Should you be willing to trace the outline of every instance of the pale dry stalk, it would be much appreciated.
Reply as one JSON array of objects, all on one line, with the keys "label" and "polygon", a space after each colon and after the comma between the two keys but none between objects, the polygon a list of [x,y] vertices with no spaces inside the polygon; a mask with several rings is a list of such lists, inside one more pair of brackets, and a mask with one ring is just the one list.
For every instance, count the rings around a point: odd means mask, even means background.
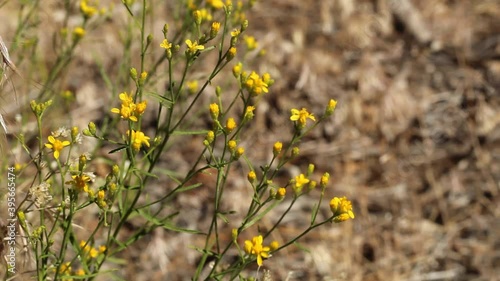
[{"label": "pale dry stalk", "polygon": [[[10,58],[8,50],[1,36],[0,37],[0,58],[1,56],[0,65],[1,70],[0,83],[0,90],[3,86],[3,82],[7,80],[8,80],[7,73],[7,72],[10,68],[15,74],[20,75],[15,65]],[[7,132],[7,127],[4,120],[2,115],[0,113],[0,124],[3,129],[6,134]]]}]

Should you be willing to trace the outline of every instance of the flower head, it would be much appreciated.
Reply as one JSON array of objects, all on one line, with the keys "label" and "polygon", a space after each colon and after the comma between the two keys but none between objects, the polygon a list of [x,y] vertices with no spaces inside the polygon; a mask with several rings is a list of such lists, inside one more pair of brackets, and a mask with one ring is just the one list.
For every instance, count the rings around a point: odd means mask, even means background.
[{"label": "flower head", "polygon": [[189,54],[194,55],[197,51],[202,50],[205,48],[203,45],[198,45],[197,41],[192,42],[191,40],[187,39],[185,42],[188,48],[187,51]]},{"label": "flower head", "polygon": [[171,49],[172,45],[172,43],[169,43],[167,39],[164,39],[160,45],[160,47],[165,49],[167,50]]},{"label": "flower head", "polygon": [[334,197],[330,202],[330,208],[333,214],[333,221],[336,222],[341,222],[349,219],[353,219],[356,217],[355,216],[352,210],[352,203],[345,197],[340,198],[336,197]]},{"label": "flower head", "polygon": [[45,144],[45,148],[46,147],[53,150],[55,159],[58,159],[60,155],[60,151],[65,147],[71,144],[70,143],[69,141],[61,141],[53,136],[52,135],[48,137],[48,143]]},{"label": "flower head", "polygon": [[264,81],[256,72],[252,72],[247,78],[245,83],[245,87],[248,89],[253,96],[257,96],[263,93],[268,93],[268,84],[264,82]]},{"label": "flower head", "polygon": [[[120,109],[116,108],[112,108],[110,112],[120,115],[122,119],[129,120],[134,122],[138,122],[138,117],[142,115],[145,111],[147,106],[147,101],[143,101],[138,103],[139,104],[134,103],[133,97],[125,92],[119,94],[119,98],[122,102]],[[142,78],[142,73],[141,76]]]},{"label": "flower head", "polygon": [[262,234],[258,236],[254,237],[253,236],[252,241],[248,240],[245,241],[245,251],[249,254],[256,256],[257,260],[257,263],[260,267],[263,263],[263,258],[267,258],[269,257],[269,253],[271,249],[270,247],[261,245],[263,244],[263,239]]},{"label": "flower head", "polygon": [[88,183],[91,182],[91,179],[87,174],[83,173],[78,175],[73,175],[71,181],[66,182],[66,184],[71,184],[76,191],[79,192],[83,192],[81,191],[88,192]]},{"label": "flower head", "polygon": [[295,109],[291,109],[291,115],[290,120],[297,122],[297,126],[300,128],[304,128],[306,124],[307,120],[308,119],[312,119],[310,120],[316,121],[315,118],[312,113],[309,113],[306,108],[302,108],[301,110]]},{"label": "flower head", "polygon": [[[150,137],[146,136],[143,132],[139,131],[132,130],[131,138],[131,142],[132,146],[135,151],[139,151],[142,145],[144,145],[148,147],[150,146],[149,139],[150,141]],[[127,131],[127,135],[130,135],[130,131]]]},{"label": "flower head", "polygon": [[212,7],[216,9],[220,9],[224,7],[224,4],[222,0],[207,0],[207,4],[211,5]]}]

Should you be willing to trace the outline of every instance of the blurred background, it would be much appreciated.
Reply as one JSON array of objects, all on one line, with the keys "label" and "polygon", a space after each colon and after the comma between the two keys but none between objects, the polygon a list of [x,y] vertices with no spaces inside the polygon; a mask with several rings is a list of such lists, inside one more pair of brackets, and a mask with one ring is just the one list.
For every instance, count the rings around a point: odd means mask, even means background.
[{"label": "blurred background", "polygon": [[[289,108],[305,107],[319,115],[331,98],[338,100],[337,110],[331,119],[316,129],[301,144],[301,156],[285,169],[283,180],[315,163],[318,176],[327,171],[332,175],[327,197],[347,195],[353,202],[357,219],[340,224],[324,226],[300,240],[301,247],[289,247],[263,263],[276,280],[499,280],[500,268],[500,1],[394,0],[276,0],[258,2],[248,16],[250,24],[247,32],[259,41],[258,50],[254,54],[259,72],[269,72],[276,82],[265,97],[258,104],[255,121],[246,140],[247,150],[257,163],[266,164],[273,143],[290,135]],[[83,127],[109,113],[103,105],[110,100],[99,72],[101,66],[112,74],[120,61],[120,25],[125,14],[116,0],[115,17],[102,23],[84,39],[62,81],[63,85],[76,93],[75,105],[70,112],[74,124]],[[199,255],[190,247],[200,238],[157,230],[121,256],[129,264],[120,267],[120,274],[127,280],[188,280]],[[37,64],[51,65],[50,34],[56,30],[62,9],[54,0],[40,3],[42,28],[31,32],[39,38]],[[15,115],[37,91],[36,82],[12,77],[19,101],[14,107],[4,105],[15,96],[7,83],[1,107],[5,117],[15,127]],[[273,238],[281,242],[295,236],[308,225],[311,208],[318,196],[311,193],[311,201],[296,207]],[[175,204],[191,209],[180,223],[202,227],[209,219],[201,206],[210,198],[210,190],[179,196]],[[0,9],[0,33],[9,46],[17,25],[16,17],[20,6],[16,1],[5,1]],[[168,20],[171,4],[154,0],[156,17],[148,25],[159,45],[162,25]],[[193,146],[202,142],[198,139],[183,146],[165,165],[184,167],[191,161]],[[250,194],[241,189],[229,193],[233,201],[227,205],[238,212],[238,202]],[[12,50],[11,55],[21,72],[30,65],[30,59]],[[231,182],[235,187],[246,186],[243,172]],[[210,177],[200,176],[198,180],[209,185]],[[54,125],[64,124],[64,119],[55,118]],[[263,49],[266,53],[263,58],[256,57]],[[270,148],[252,150],[253,146]],[[165,185],[159,181],[153,188]],[[105,169],[96,164],[95,170]],[[329,211],[325,204],[324,215]]]}]

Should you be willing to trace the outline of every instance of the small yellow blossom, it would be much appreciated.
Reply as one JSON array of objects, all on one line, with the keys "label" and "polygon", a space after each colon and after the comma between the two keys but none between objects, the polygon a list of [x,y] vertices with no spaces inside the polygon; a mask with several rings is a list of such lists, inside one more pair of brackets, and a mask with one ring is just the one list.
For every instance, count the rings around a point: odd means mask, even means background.
[{"label": "small yellow blossom", "polygon": [[352,209],[352,203],[345,197],[340,198],[336,197],[334,197],[330,202],[330,208],[333,214],[333,221],[336,222],[341,222],[349,219],[353,219],[356,217],[355,216]]},{"label": "small yellow blossom", "polygon": [[325,172],[321,178],[320,182],[320,186],[323,188],[325,188],[327,185],[329,181],[330,175],[329,173]]},{"label": "small yellow blossom", "polygon": [[307,120],[308,119],[312,119],[310,120],[316,121],[314,116],[310,113],[304,108],[303,107],[300,111],[297,109],[291,109],[291,115],[290,120],[295,121],[296,121],[299,128],[304,128],[306,124]]},{"label": "small yellow blossom", "polygon": [[274,251],[278,249],[279,247],[279,243],[276,241],[272,241],[270,245],[271,252],[272,251]]},{"label": "small yellow blossom", "polygon": [[84,28],[80,27],[76,27],[73,31],[73,36],[77,39],[79,39],[83,37],[84,36],[86,32]]},{"label": "small yellow blossom", "polygon": [[256,40],[253,36],[249,36],[245,35],[244,38],[244,40],[248,50],[251,50],[249,51],[256,49],[258,46],[258,44]]},{"label": "small yellow blossom", "polygon": [[209,108],[211,116],[214,120],[217,120],[220,112],[219,109],[219,108],[218,104],[214,103],[213,103],[209,105]]},{"label": "small yellow blossom", "polygon": [[301,174],[295,177],[295,186],[299,188],[303,186],[303,185],[308,183],[311,181],[305,177],[304,174]]},{"label": "small yellow blossom", "polygon": [[254,106],[247,106],[245,112],[244,116],[244,120],[247,121],[253,119],[254,115],[253,110],[254,112],[255,108]]},{"label": "small yellow blossom", "polygon": [[171,49],[172,45],[172,43],[169,43],[167,39],[164,39],[160,45],[160,47],[165,49],[167,50]]},{"label": "small yellow blossom", "polygon": [[134,112],[136,116],[139,116],[143,114],[144,113],[147,106],[147,101],[145,100],[137,104],[136,105]]},{"label": "small yellow blossom", "polygon": [[199,26],[201,24],[202,18],[201,11],[199,10],[195,10],[193,13],[193,17],[196,24],[197,25]]},{"label": "small yellow blossom", "polygon": [[221,23],[219,22],[212,22],[211,27],[210,33],[210,37],[212,38],[216,37],[220,29]]},{"label": "small yellow blossom", "polygon": [[54,138],[52,135],[48,137],[48,142],[50,143],[46,143],[45,146],[46,147],[53,150],[55,159],[58,159],[60,155],[60,151],[65,147],[71,144],[70,143],[69,141],[59,141],[61,140]]},{"label": "small yellow blossom", "polygon": [[98,12],[98,11],[97,7],[91,6],[88,5],[86,0],[82,0],[80,3],[80,10],[84,15],[86,18],[90,18],[91,17]]},{"label": "small yellow blossom", "polygon": [[234,78],[239,78],[240,74],[242,73],[243,67],[242,63],[240,62],[236,64],[232,69],[233,75],[236,77]]},{"label": "small yellow blossom", "polygon": [[334,111],[336,107],[337,103],[337,101],[333,99],[330,99],[329,103],[326,109],[325,113],[327,116],[331,115]]},{"label": "small yellow blossom", "polygon": [[220,9],[224,7],[224,4],[222,0],[207,0],[207,4],[211,5],[212,7],[216,9]]},{"label": "small yellow blossom", "polygon": [[228,141],[227,145],[229,149],[229,151],[233,153],[236,149],[237,143],[235,140],[231,140],[229,141]]},{"label": "small yellow blossom", "polygon": [[279,142],[275,142],[273,146],[273,155],[276,156],[280,154],[282,150],[282,146],[283,146],[281,142],[277,141]]},{"label": "small yellow blossom", "polygon": [[236,47],[231,47],[228,51],[226,59],[228,60],[226,61],[229,61],[233,59],[236,55],[237,51]]},{"label": "small yellow blossom", "polygon": [[241,32],[240,29],[233,29],[235,30],[231,31],[231,33],[230,33],[232,37],[236,37],[240,35]]},{"label": "small yellow blossom", "polygon": [[[138,117],[142,115],[145,111],[147,106],[147,101],[143,101],[137,104],[134,104],[133,97],[125,92],[120,93],[119,97],[122,102],[121,109],[116,108],[112,108],[110,112],[120,115],[122,119],[129,120],[134,122],[138,122]],[[145,79],[148,73],[144,72],[141,75],[141,80]]]},{"label": "small yellow blossom", "polygon": [[210,130],[211,131],[208,131],[206,136],[205,139],[206,144],[205,145],[211,144],[214,140],[215,139],[215,135],[214,131]]},{"label": "small yellow blossom", "polygon": [[188,53],[192,55],[196,53],[197,51],[202,50],[205,48],[203,45],[198,45],[197,41],[192,42],[191,40],[187,39],[185,42],[188,48]]},{"label": "small yellow blossom", "polygon": [[237,125],[234,119],[235,118],[228,118],[226,122],[226,129],[227,133],[231,133],[236,127]]},{"label": "small yellow blossom", "polygon": [[192,94],[196,93],[196,92],[198,89],[198,80],[191,80],[193,81],[188,81],[186,84],[187,88],[189,93]]},{"label": "small yellow blossom", "polygon": [[[131,141],[132,146],[135,151],[139,151],[142,145],[144,145],[148,147],[150,146],[149,139],[150,141],[150,137],[146,136],[143,132],[139,131],[132,130]],[[127,135],[130,135],[130,131],[127,131]]]},{"label": "small yellow blossom", "polygon": [[99,246],[99,253],[105,253],[107,249],[108,248],[104,245],[100,245],[102,246]]},{"label": "small yellow blossom", "polygon": [[278,189],[276,199],[279,200],[283,199],[285,197],[286,193],[286,189],[282,187]]},{"label": "small yellow blossom", "polygon": [[256,179],[256,174],[253,170],[249,172],[247,176],[247,178],[250,183],[254,183]]},{"label": "small yellow blossom", "polygon": [[91,182],[91,178],[87,175],[83,173],[79,175],[73,175],[71,181],[66,182],[66,184],[71,184],[76,191],[79,192],[87,192],[89,191],[88,187],[88,183]]},{"label": "small yellow blossom", "polygon": [[237,158],[241,157],[244,153],[245,149],[243,147],[239,147],[236,149],[235,156]]},{"label": "small yellow blossom", "polygon": [[268,93],[268,84],[266,84],[263,80],[257,73],[253,71],[247,78],[245,84],[245,86],[250,92],[253,96],[257,96],[263,93]]},{"label": "small yellow blossom", "polygon": [[69,275],[71,274],[71,262],[67,262],[62,264],[61,265],[59,268],[59,272],[60,274]]},{"label": "small yellow blossom", "polygon": [[85,270],[83,269],[78,269],[75,273],[75,275],[80,276],[84,276],[85,274]]},{"label": "small yellow blossom", "polygon": [[263,263],[263,258],[267,258],[269,257],[269,253],[271,249],[270,247],[261,245],[263,244],[263,239],[262,234],[258,236],[254,237],[253,236],[252,241],[248,240],[245,241],[245,251],[249,254],[256,256],[258,266],[261,266]]}]

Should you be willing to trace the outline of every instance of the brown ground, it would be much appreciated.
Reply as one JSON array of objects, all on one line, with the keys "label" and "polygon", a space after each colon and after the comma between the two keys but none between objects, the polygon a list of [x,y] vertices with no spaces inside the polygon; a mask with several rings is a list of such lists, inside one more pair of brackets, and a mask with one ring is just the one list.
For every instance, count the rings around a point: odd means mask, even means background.
[{"label": "brown ground", "polygon": [[[301,144],[301,158],[286,169],[291,174],[305,169],[310,162],[315,162],[319,176],[324,170],[331,173],[333,183],[327,197],[345,195],[352,199],[357,219],[342,224],[325,226],[300,240],[308,252],[293,246],[267,260],[264,265],[276,280],[500,280],[500,216],[500,2],[495,0],[464,1],[424,0],[420,1],[366,0],[337,0],[323,1],[277,0],[258,3],[250,17],[249,33],[255,35],[267,52],[258,69],[270,72],[276,82],[268,96],[260,102],[252,134],[246,141],[255,161],[264,163],[269,156],[262,146],[270,148],[275,140],[285,139],[291,132],[287,128],[289,108],[304,107],[320,114],[331,97],[339,101],[335,117],[316,130]],[[198,256],[189,246],[199,242],[196,237],[158,230],[123,255],[129,264],[121,271],[126,280],[188,280]],[[210,198],[210,190],[180,196],[175,204],[190,209],[179,222],[192,227],[203,227],[209,222],[200,207]],[[274,238],[282,243],[306,227],[315,195],[297,207]],[[88,73],[66,78],[68,84],[87,96],[97,92],[103,83],[85,79],[99,75]],[[184,147],[178,155],[171,155],[166,165],[186,167],[192,147]],[[231,192],[227,207],[237,210],[249,192],[242,188]],[[106,111],[96,108],[75,113],[81,126]],[[90,54],[83,51],[79,59],[84,70],[97,71]],[[118,54],[103,62],[108,68],[120,58]],[[237,187],[246,185],[243,177],[236,177],[232,184]],[[210,187],[211,177],[198,178]],[[163,183],[159,182],[150,189],[158,191]],[[251,142],[262,149],[252,151]],[[155,32],[164,24],[158,21]],[[260,227],[273,223],[271,218]],[[79,100],[82,106],[89,101]]]}]

